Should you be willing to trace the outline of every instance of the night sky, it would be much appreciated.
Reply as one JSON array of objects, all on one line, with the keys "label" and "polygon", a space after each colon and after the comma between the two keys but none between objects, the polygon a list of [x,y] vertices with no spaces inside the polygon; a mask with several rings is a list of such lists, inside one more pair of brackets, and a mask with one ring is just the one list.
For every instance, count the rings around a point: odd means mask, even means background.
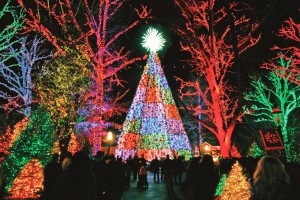
[{"label": "night sky", "polygon": [[[240,56],[239,63],[241,70],[241,75],[243,79],[243,90],[250,86],[249,75],[260,74],[266,73],[266,71],[260,68],[261,64],[274,56],[274,52],[269,49],[275,45],[275,44],[283,46],[288,45],[288,41],[285,41],[276,35],[284,20],[286,20],[291,16],[296,22],[299,17],[300,1],[294,0],[245,0],[237,2],[246,4],[250,11],[249,15],[261,25],[257,31],[257,32],[262,34],[261,40],[256,46],[252,47]],[[131,34],[128,41],[136,51],[142,58],[147,52],[142,49],[139,43],[142,34],[146,26],[153,26],[163,30],[163,32],[167,37],[167,42],[166,46],[162,52],[159,52],[159,56],[166,76],[173,94],[176,99],[177,97],[178,82],[175,81],[174,77],[177,76],[187,78],[190,76],[190,67],[185,64],[183,60],[188,58],[188,54],[180,50],[179,44],[180,40],[179,36],[174,33],[174,29],[176,26],[182,19],[178,10],[174,5],[173,0],[135,0],[133,5],[137,5],[142,4],[147,5],[152,8],[152,19],[148,20],[147,24],[142,24],[135,30]],[[121,71],[123,77],[126,79],[131,90],[126,97],[129,101],[133,99],[134,93],[143,70],[146,60],[143,60],[128,68]],[[217,1],[220,2],[232,2],[231,1]]]}]

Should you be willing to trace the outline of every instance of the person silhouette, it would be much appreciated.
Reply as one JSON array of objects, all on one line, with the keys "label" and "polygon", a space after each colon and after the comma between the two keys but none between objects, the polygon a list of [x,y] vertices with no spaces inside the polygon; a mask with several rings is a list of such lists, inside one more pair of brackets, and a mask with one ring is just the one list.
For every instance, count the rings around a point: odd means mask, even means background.
[{"label": "person silhouette", "polygon": [[52,157],[52,161],[47,164],[46,165],[44,169],[44,183],[43,181],[44,189],[42,195],[43,198],[48,199],[53,199],[52,195],[54,194],[54,187],[62,173],[62,169],[60,164],[59,163],[59,154],[55,153]]},{"label": "person silhouette", "polygon": [[277,158],[269,156],[260,159],[257,165],[257,167],[253,175],[253,184],[251,188],[251,200],[280,200],[291,199],[288,197],[290,182],[290,178],[288,174],[285,170],[285,165]]}]

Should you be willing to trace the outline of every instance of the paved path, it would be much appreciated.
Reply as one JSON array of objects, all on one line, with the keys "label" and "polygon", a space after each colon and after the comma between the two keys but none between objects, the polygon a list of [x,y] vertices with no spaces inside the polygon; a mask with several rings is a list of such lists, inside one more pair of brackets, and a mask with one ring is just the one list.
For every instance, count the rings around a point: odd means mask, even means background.
[{"label": "paved path", "polygon": [[[137,182],[131,181],[130,185],[130,189],[124,192],[122,199],[123,200],[169,200],[167,192],[165,183],[163,182],[154,182],[153,179],[153,174],[152,172],[148,172],[148,179],[147,177],[148,183],[148,189],[146,190],[141,190],[136,187]],[[184,200],[183,195],[181,191],[180,190],[180,186],[178,185],[174,185],[174,188],[176,196],[176,200]]]}]

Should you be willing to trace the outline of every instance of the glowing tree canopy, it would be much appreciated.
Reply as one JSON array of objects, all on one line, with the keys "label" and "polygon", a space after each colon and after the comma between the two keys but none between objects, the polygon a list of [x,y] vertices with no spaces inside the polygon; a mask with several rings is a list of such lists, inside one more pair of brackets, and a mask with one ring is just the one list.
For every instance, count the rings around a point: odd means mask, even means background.
[{"label": "glowing tree canopy", "polygon": [[267,63],[262,67],[272,70],[278,74],[279,76],[289,80],[289,81],[294,83],[300,86],[300,50],[299,46],[300,40],[300,33],[299,35],[300,24],[290,17],[288,20],[285,20],[282,26],[279,30],[278,35],[286,41],[284,44],[291,44],[290,46],[284,45],[286,46],[277,46],[277,43],[272,49],[272,50],[281,51],[283,52],[278,52],[278,56],[276,57],[282,57],[283,55],[286,60],[288,60],[291,56],[292,58],[291,63],[287,66],[278,65],[274,63]]},{"label": "glowing tree canopy", "polygon": [[[138,155],[143,154],[147,160],[152,160],[156,156],[159,158],[164,157],[168,154],[172,157],[174,154],[175,156],[184,155],[187,160],[191,154],[191,149],[188,137],[184,129],[182,121],[176,106],[166,79],[160,64],[160,60],[155,52],[151,52],[146,66],[143,73],[133,101],[129,110],[118,142],[118,146],[115,154],[126,159],[130,156],[134,156],[137,152]],[[156,35],[160,35],[157,32],[153,31]],[[143,38],[146,40],[149,38],[145,37]],[[155,47],[161,46],[160,44]],[[149,34],[152,31],[148,31]],[[151,51],[150,46],[149,49]]]}]

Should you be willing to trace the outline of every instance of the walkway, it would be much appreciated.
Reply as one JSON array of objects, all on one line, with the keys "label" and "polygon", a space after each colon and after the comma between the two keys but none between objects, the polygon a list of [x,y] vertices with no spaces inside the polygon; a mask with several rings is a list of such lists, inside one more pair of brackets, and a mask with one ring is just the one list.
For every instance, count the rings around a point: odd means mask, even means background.
[{"label": "walkway", "polygon": [[[164,182],[154,182],[153,179],[153,174],[152,172],[148,172],[148,189],[146,190],[141,190],[136,188],[137,181],[131,181],[130,189],[127,191],[125,191],[121,200],[169,200],[167,193],[166,186]],[[175,200],[184,200],[182,192],[180,190],[180,185],[174,185],[174,188],[177,199]]]}]

